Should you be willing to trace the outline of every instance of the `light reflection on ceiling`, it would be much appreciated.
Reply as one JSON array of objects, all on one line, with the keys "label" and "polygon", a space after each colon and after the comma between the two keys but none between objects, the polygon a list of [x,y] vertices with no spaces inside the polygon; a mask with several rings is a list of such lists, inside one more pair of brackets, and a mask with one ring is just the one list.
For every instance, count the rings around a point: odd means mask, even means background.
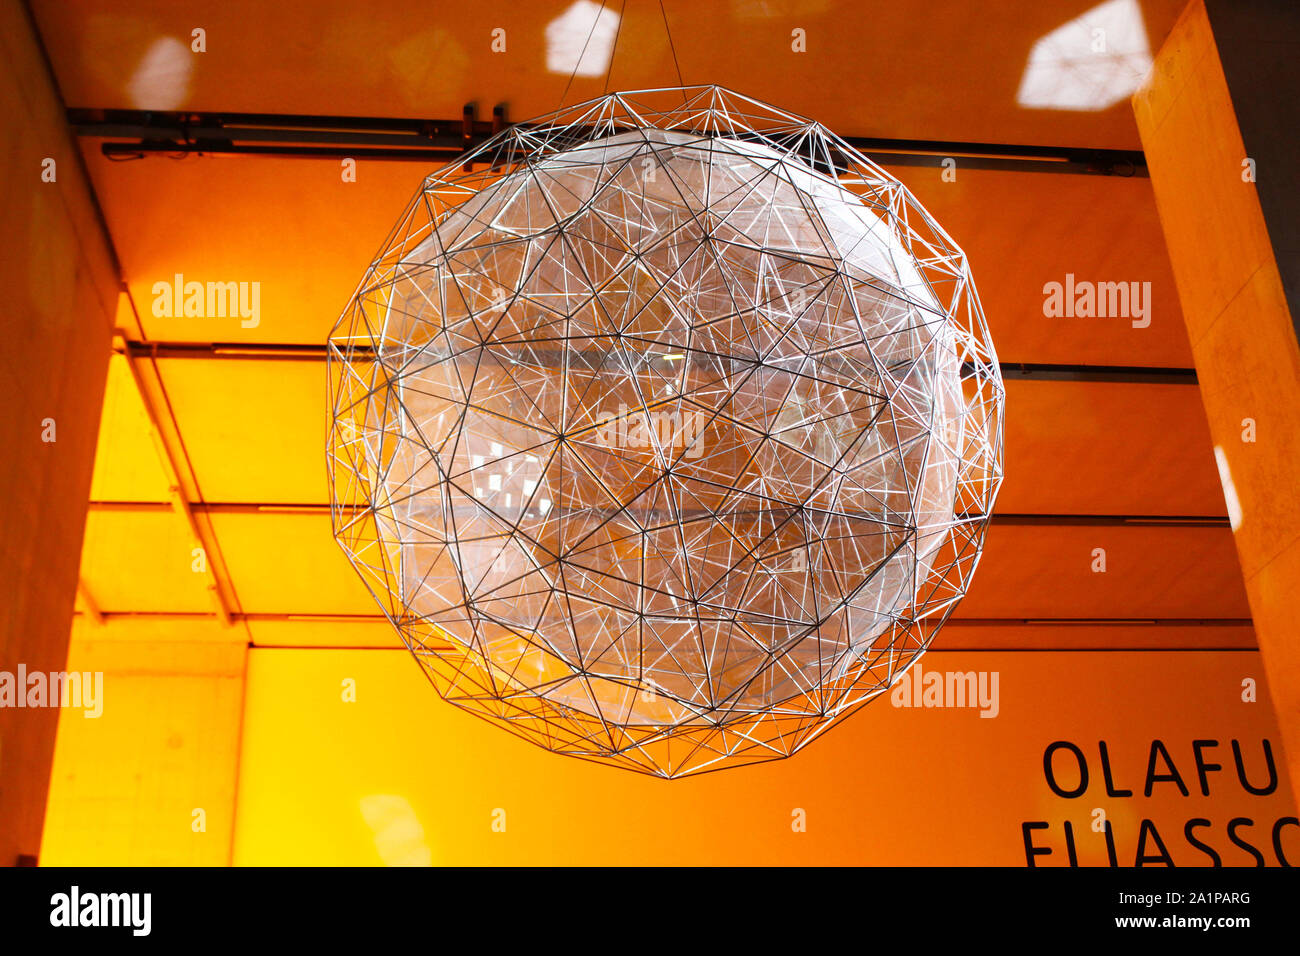
[{"label": "light reflection on ceiling", "polygon": [[1043,36],[1032,47],[1016,100],[1025,108],[1083,111],[1103,110],[1128,97],[1140,86],[1153,62],[1138,0],[1108,0]]}]

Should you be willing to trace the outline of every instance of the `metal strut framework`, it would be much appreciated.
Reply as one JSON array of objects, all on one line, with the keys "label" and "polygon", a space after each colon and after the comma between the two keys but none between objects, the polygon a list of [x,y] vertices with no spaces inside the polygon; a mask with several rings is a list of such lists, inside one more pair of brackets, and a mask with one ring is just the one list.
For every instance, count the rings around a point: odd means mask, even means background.
[{"label": "metal strut framework", "polygon": [[900,183],[820,125],[713,86],[610,95],[504,131],[429,177],[367,273],[330,339],[332,511],[338,540],[442,696],[549,749],[669,777],[788,755],[891,684],[920,654],[968,587],[1001,478],[1003,386],[964,255]]}]

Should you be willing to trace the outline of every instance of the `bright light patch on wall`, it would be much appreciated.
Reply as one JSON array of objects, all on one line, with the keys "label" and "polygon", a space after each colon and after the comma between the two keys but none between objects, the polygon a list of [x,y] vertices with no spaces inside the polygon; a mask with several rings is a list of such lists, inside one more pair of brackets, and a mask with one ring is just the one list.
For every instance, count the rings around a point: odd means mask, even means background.
[{"label": "bright light patch on wall", "polygon": [[360,800],[360,810],[363,818],[373,834],[376,849],[383,863],[388,866],[432,866],[432,854],[425,842],[425,832],[409,802],[403,797],[396,795],[369,795]]},{"label": "bright light patch on wall", "polygon": [[1241,507],[1226,455],[1221,447],[1216,446],[1214,452],[1229,518],[1231,528],[1235,533],[1241,526],[1243,517]]},{"label": "bright light patch on wall", "polygon": [[193,61],[193,56],[186,45],[173,37],[162,37],[155,41],[141,59],[126,86],[126,91],[136,109],[175,110],[183,105],[188,97]]},{"label": "bright light patch on wall", "polygon": [[1089,111],[1103,110],[1130,96],[1142,83],[1152,64],[1152,60],[1141,11],[1137,0],[1109,0],[1075,18],[1038,40],[1030,53],[1017,98],[1018,104],[1026,108]]},{"label": "bright light patch on wall", "polygon": [[604,75],[609,65],[620,20],[619,14],[591,0],[579,0],[546,27],[547,69],[552,73],[590,77]]}]

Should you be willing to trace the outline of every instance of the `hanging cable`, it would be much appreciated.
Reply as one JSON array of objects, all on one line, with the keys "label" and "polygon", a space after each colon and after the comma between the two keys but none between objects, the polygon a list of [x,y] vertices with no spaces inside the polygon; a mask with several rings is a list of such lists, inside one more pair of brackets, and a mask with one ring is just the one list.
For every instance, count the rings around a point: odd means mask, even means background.
[{"label": "hanging cable", "polygon": [[684,89],[685,85],[683,79],[668,20],[664,6],[663,0],[659,0],[659,4],[674,64],[678,78],[679,86]]},{"label": "hanging cable", "polygon": [[611,52],[605,80],[605,84],[602,92],[607,94],[612,73],[612,69],[617,50],[618,42],[626,8],[627,0],[623,0],[619,15],[619,20],[616,26],[616,31]]},{"label": "hanging cable", "polygon": [[[601,0],[600,10],[594,18],[591,27],[578,57],[575,62],[572,72],[561,96],[558,109],[562,107],[579,68],[585,56],[586,51],[605,10],[606,0]],[[611,56],[611,67],[612,65],[612,54]]]}]

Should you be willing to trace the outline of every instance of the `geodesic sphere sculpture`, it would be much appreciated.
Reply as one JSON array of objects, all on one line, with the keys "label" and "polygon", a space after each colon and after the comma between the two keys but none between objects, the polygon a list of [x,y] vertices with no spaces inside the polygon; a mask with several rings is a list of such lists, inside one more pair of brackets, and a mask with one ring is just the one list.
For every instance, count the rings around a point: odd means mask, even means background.
[{"label": "geodesic sphere sculpture", "polygon": [[1001,477],[1003,384],[963,254],[899,182],[821,126],[715,87],[610,95],[504,131],[427,179],[330,336],[332,514],[336,536],[442,697],[545,747],[668,777],[789,755],[846,713],[884,691],[919,655],[968,587]]}]

